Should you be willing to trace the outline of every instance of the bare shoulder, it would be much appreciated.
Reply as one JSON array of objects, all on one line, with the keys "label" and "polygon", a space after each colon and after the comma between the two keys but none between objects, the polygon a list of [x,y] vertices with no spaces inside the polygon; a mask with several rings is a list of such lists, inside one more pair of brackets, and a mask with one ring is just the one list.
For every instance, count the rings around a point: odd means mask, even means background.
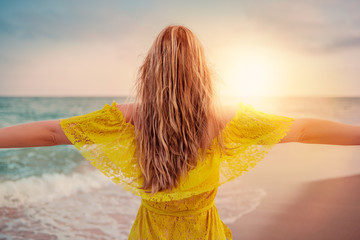
[{"label": "bare shoulder", "polygon": [[237,106],[235,105],[225,105],[218,108],[218,114],[217,114],[222,124],[225,125],[232,120],[235,116],[237,110]]},{"label": "bare shoulder", "polygon": [[126,104],[119,104],[116,106],[122,113],[126,121],[126,122],[130,122],[133,123],[134,104],[133,103],[130,103]]}]

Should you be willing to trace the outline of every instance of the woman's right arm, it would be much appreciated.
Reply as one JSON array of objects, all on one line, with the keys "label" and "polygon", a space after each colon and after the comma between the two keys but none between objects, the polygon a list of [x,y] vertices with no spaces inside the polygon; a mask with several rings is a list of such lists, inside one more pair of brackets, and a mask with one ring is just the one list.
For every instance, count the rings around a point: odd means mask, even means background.
[{"label": "woman's right arm", "polygon": [[360,126],[341,123],[327,120],[320,119],[304,118],[299,119],[295,119],[291,126],[289,131],[287,135],[279,143],[293,142],[297,142],[313,144],[321,144],[344,145],[360,145]]},{"label": "woman's right arm", "polygon": [[50,120],[44,121],[34,122],[23,124],[2,128],[0,128],[0,148],[10,148],[33,147],[50,146],[71,144],[70,140],[67,138],[60,125],[60,120]]}]

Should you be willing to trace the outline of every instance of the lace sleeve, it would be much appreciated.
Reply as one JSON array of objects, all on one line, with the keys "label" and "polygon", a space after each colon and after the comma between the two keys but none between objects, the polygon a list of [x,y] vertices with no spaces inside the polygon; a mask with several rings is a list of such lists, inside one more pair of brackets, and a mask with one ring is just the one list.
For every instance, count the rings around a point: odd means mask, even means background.
[{"label": "lace sleeve", "polygon": [[259,161],[263,159],[273,146],[278,143],[285,136],[294,120],[294,118],[265,113],[255,109],[250,105],[239,103],[235,117],[229,122],[223,131],[223,135],[226,147],[227,147],[227,154],[223,154],[220,160],[220,184],[222,184],[233,179],[254,167]]},{"label": "lace sleeve", "polygon": [[103,109],[84,115],[72,117],[67,119],[61,119],[60,124],[67,137],[86,159],[114,182],[121,185],[126,189],[139,195],[138,188],[142,186],[142,177],[140,169],[138,166],[135,154],[134,133],[133,125],[126,122],[121,112],[116,107],[116,101],[111,106],[106,104]]}]

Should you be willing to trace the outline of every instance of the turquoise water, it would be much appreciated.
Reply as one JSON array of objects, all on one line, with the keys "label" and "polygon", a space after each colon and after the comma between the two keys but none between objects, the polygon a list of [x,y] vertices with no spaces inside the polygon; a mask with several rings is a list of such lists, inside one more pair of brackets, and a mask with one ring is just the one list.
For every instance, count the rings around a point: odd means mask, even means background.
[{"label": "turquoise water", "polygon": [[[73,146],[53,146],[55,147],[9,149],[0,149],[0,238],[11,239],[65,239],[126,239],[136,214],[139,203],[139,199],[124,191],[101,174],[86,161],[82,157]],[[125,98],[117,97],[85,97],[63,98],[23,97],[0,97],[0,127],[4,127],[34,121],[65,118],[88,113],[100,109],[106,104],[111,104],[113,100],[119,103],[125,102]],[[252,104],[256,109],[267,112],[287,116],[320,118],[352,124],[360,124],[360,98],[270,98],[260,101],[253,99],[240,100]],[[217,204],[221,215],[226,217],[223,222],[230,223],[256,207],[261,199],[266,193],[260,188],[248,188],[244,187],[228,193],[217,199]],[[238,208],[227,209],[223,203],[235,197],[242,200]]]}]

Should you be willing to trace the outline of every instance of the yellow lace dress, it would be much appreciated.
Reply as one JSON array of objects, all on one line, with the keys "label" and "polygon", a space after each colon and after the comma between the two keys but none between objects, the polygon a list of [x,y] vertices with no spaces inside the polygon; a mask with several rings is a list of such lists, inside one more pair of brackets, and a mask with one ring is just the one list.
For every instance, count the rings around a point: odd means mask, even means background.
[{"label": "yellow lace dress", "polygon": [[227,226],[220,219],[214,200],[219,186],[239,176],[253,167],[268,153],[272,146],[280,141],[286,134],[294,119],[290,117],[264,113],[256,110],[250,105],[239,103],[237,111],[234,117],[222,131],[226,146],[230,149],[227,154],[220,154],[216,138],[212,142],[210,147],[199,151],[206,151],[205,157],[199,161],[196,167],[188,172],[187,176],[180,180],[180,184],[172,192],[165,191],[151,195],[140,189],[143,179],[135,154],[134,126],[126,121],[121,111],[116,106],[115,100],[111,105],[106,104],[103,109],[84,115],[72,117],[67,119],[61,119],[60,123],[62,128],[69,139],[85,158],[115,183],[120,185],[125,189],[141,197],[142,201],[128,239],[232,239],[231,232]]}]

